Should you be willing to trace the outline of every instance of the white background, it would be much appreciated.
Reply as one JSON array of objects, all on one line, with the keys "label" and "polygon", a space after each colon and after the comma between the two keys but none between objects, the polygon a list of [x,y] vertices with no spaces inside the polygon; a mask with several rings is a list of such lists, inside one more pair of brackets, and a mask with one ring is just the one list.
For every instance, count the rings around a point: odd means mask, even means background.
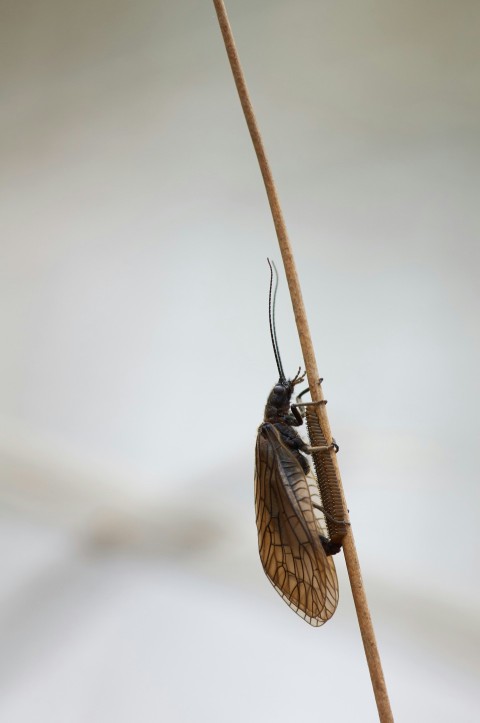
[{"label": "white background", "polygon": [[[338,560],[342,599],[335,617],[324,629],[312,630],[286,608],[265,579],[258,560],[253,511],[253,446],[265,399],[277,375],[267,327],[268,256],[280,260],[265,194],[210,2],[47,1],[4,4],[2,24],[1,196],[0,535],[4,552],[0,572],[0,717],[9,723],[161,721],[373,721],[375,711],[343,562]],[[478,3],[447,0],[388,3],[356,1],[292,2],[229,2],[231,21],[276,180],[296,257],[333,431],[341,447],[339,460],[396,720],[440,723],[476,720],[480,589],[478,581],[479,181]],[[301,359],[286,288],[282,278],[277,315],[279,341],[286,373],[294,374]]]}]

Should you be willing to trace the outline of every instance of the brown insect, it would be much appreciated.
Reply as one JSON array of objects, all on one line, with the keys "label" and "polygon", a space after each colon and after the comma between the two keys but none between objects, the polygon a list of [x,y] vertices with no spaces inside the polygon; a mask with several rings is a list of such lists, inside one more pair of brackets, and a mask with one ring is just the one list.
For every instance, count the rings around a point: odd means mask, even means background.
[{"label": "brown insect", "polygon": [[[328,453],[333,449],[338,452],[337,444],[321,447],[311,447],[305,443],[294,428],[303,424],[302,414],[307,403],[291,404],[294,388],[306,377],[299,372],[292,380],[286,380],[277,344],[274,315],[278,277],[275,267],[269,262],[271,274],[269,296],[269,317],[271,338],[280,379],[269,394],[265,409],[264,420],[258,429],[255,460],[255,504],[260,558],[265,572],[273,586],[289,606],[312,626],[321,626],[334,614],[338,601],[338,582],[334,563],[331,556],[341,550],[341,545],[331,541],[326,534],[322,505],[317,482],[310,472],[310,466],[305,455],[313,452]],[[277,278],[272,301],[273,269]]]}]

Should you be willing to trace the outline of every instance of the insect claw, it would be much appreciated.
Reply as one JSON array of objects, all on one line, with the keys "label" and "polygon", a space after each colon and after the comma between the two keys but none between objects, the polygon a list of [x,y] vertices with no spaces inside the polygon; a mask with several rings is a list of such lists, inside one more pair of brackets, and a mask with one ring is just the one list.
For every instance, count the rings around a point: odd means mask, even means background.
[{"label": "insect claw", "polygon": [[327,446],[307,446],[305,450],[304,450],[307,454],[311,454],[315,452],[328,452],[333,450],[337,454],[339,450],[339,446],[333,437],[331,444]]}]

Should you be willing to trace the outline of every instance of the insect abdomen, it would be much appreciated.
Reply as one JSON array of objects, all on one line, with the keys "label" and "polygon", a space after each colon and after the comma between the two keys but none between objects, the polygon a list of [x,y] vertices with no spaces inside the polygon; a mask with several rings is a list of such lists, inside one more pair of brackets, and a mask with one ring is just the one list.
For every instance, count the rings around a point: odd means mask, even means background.
[{"label": "insect abdomen", "polygon": [[[346,530],[345,523],[341,522],[344,518],[344,512],[342,499],[334,465],[330,454],[324,454],[313,451],[312,456],[323,507],[326,513],[325,520],[331,542],[341,544]],[[321,429],[316,411],[313,407],[306,407],[306,421],[311,447],[328,445],[326,439]]]},{"label": "insect abdomen", "polygon": [[320,626],[333,615],[338,601],[338,585],[332,557],[327,557],[320,540],[321,528],[314,509],[312,493],[320,502],[317,487],[312,490],[299,462],[283,442],[280,434],[272,423],[264,423],[259,427],[256,447],[255,500],[259,550],[261,560],[265,573],[276,590],[295,612],[312,625]]}]

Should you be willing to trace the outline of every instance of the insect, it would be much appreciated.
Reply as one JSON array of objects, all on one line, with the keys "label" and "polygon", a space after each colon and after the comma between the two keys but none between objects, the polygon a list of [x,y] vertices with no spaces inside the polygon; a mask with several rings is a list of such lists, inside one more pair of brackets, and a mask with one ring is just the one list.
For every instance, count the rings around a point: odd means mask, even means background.
[{"label": "insect", "polygon": [[[306,456],[313,452],[329,454],[332,449],[339,451],[334,440],[330,446],[312,447],[305,443],[294,428],[303,424],[302,414],[307,404],[297,397],[298,404],[290,403],[294,388],[303,381],[305,374],[301,375],[299,370],[293,379],[287,380],[283,369],[276,336],[275,321],[275,305],[278,277],[275,267],[268,261],[270,267],[269,316],[271,339],[279,375],[279,379],[268,396],[263,421],[258,428],[255,457],[255,504],[259,551],[264,571],[277,592],[297,614],[313,626],[321,626],[334,614],[338,601],[338,582],[332,555],[340,551],[341,545],[330,540],[326,535],[322,516],[323,510],[317,482],[310,474],[310,466]],[[272,303],[273,272],[274,268],[276,280]]]}]

